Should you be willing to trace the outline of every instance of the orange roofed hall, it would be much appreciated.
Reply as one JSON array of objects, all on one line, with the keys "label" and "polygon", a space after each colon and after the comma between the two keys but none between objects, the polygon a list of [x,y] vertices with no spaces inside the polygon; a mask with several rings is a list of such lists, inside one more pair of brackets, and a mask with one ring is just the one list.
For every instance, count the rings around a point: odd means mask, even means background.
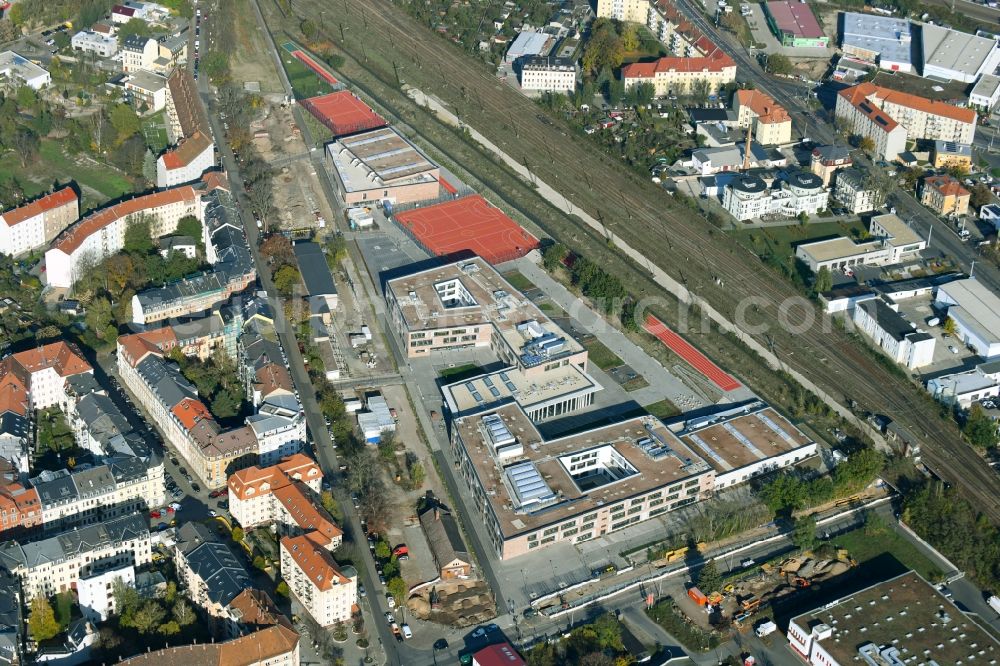
[{"label": "orange roofed hall", "polygon": [[652,62],[629,64],[622,68],[622,77],[626,90],[642,83],[653,84],[655,97],[693,93],[700,86],[705,86],[710,94],[716,93],[723,85],[735,81],[736,71],[736,64],[734,60],[709,40],[703,37],[695,42],[695,50],[699,55],[688,57],[666,56]]}]

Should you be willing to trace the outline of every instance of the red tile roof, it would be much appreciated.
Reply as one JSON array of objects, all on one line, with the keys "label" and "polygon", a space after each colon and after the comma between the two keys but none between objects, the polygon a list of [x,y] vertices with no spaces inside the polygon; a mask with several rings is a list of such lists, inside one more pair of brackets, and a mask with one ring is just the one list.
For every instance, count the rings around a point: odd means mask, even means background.
[{"label": "red tile roof", "polygon": [[54,368],[58,374],[64,377],[92,371],[92,368],[79,352],[68,343],[60,341],[19,353],[13,355],[14,360],[28,372],[33,373],[49,368]]},{"label": "red tile roof", "polygon": [[967,197],[972,195],[958,180],[951,176],[947,175],[941,175],[939,176],[931,176],[924,179],[924,186],[932,188],[944,196]]},{"label": "red tile roof", "polygon": [[168,350],[176,345],[177,339],[172,327],[166,326],[161,328],[134,334],[120,336],[117,341],[121,352],[123,352],[125,362],[134,367],[149,353],[161,355],[163,351]]},{"label": "red tile roof", "polygon": [[[283,459],[279,464],[264,468],[254,466],[234,472],[228,479],[228,486],[233,495],[239,499],[244,500],[249,497],[272,492],[276,488],[291,484],[293,479],[302,480],[309,480],[322,477],[322,473],[317,463],[304,454],[298,453]],[[263,484],[268,484],[268,490],[262,490]],[[252,488],[253,492],[248,491]]]},{"label": "red tile roof", "polygon": [[276,499],[295,521],[299,528],[315,535],[315,541],[327,548],[336,539],[342,536],[343,532],[333,521],[327,512],[315,504],[311,495],[301,481],[295,481],[273,489],[273,493]]},{"label": "red tile roof", "polygon": [[12,226],[48,211],[70,204],[77,204],[78,200],[76,192],[69,186],[44,196],[18,208],[13,209],[3,213],[2,219],[8,226]]},{"label": "red tile roof", "polygon": [[68,229],[56,239],[52,247],[60,250],[67,254],[72,254],[90,235],[111,224],[118,219],[129,215],[179,202],[193,202],[199,198],[199,194],[189,184],[137,197],[101,210],[87,217]]},{"label": "red tile roof", "polygon": [[226,642],[185,645],[166,648],[132,657],[121,662],[126,666],[255,666],[265,663],[278,662],[279,658],[294,652],[299,642],[299,635],[292,629],[282,624],[277,624]]},{"label": "red tile roof", "polygon": [[193,429],[198,422],[202,420],[213,420],[211,414],[205,405],[198,400],[190,398],[185,398],[171,409],[171,413],[176,416],[184,428],[189,431]]},{"label": "red tile roof", "polygon": [[112,14],[118,14],[131,17],[135,15],[135,8],[125,7],[121,5],[115,5],[112,9]]},{"label": "red tile roof", "polygon": [[170,150],[162,155],[164,166],[169,170],[184,168],[213,145],[212,140],[200,131],[196,131],[193,135],[188,138],[182,140],[176,148]]},{"label": "red tile roof", "polygon": [[976,123],[977,114],[973,109],[957,107],[943,102],[929,99],[879,86],[867,82],[839,91],[840,95],[857,107],[863,99],[873,97],[877,99],[877,104],[881,105],[883,101],[923,112],[956,120],[967,123]]},{"label": "red tile roof", "polygon": [[748,106],[758,118],[759,122],[766,124],[779,123],[790,121],[790,117],[786,110],[771,97],[765,93],[755,90],[742,89],[737,92],[737,98],[740,106]]},{"label": "red tile roof", "polygon": [[294,392],[294,386],[288,370],[283,366],[272,362],[265,365],[256,371],[256,386],[260,391],[262,396],[266,397],[278,390],[283,390],[289,393]]},{"label": "red tile roof", "polygon": [[729,67],[735,67],[735,61],[720,49],[716,48],[704,56],[684,58],[680,57],[663,57],[651,62],[629,64],[622,68],[622,79],[652,79],[659,72],[679,71],[684,72],[696,72],[707,71],[720,72]]},{"label": "red tile roof", "polygon": [[[21,416],[27,416],[28,406],[28,394],[26,386],[14,372],[0,376],[0,415],[8,412],[12,412]],[[0,366],[0,374],[4,371]]]},{"label": "red tile roof", "polygon": [[307,534],[293,537],[283,537],[280,541],[281,548],[288,552],[291,557],[302,571],[309,577],[313,585],[320,590],[329,590],[336,584],[347,584],[350,580],[342,575],[334,558],[317,538],[316,533]]},{"label": "red tile roof", "polygon": [[473,654],[473,663],[479,666],[525,666],[526,662],[519,655],[510,643],[506,642],[498,644],[490,645]]}]

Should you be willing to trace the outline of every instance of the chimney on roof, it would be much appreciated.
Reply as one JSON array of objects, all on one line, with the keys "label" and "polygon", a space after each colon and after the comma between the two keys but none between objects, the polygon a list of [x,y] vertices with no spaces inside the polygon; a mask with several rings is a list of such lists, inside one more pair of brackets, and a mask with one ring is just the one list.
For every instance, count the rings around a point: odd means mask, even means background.
[{"label": "chimney on roof", "polygon": [[439,508],[435,505],[434,512],[434,517],[435,521],[439,521],[440,519],[440,513]]},{"label": "chimney on roof", "polygon": [[742,171],[745,173],[749,170],[750,164],[750,156],[752,136],[752,119],[747,128],[747,137]]}]

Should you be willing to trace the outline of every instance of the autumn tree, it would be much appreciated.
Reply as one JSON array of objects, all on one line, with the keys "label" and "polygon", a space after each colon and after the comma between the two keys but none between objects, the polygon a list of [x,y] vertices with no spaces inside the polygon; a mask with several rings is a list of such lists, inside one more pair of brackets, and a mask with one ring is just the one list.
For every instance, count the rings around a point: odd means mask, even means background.
[{"label": "autumn tree", "polygon": [[298,269],[290,265],[284,265],[274,273],[274,284],[278,292],[284,296],[289,296],[297,285],[300,284],[301,277]]},{"label": "autumn tree", "polygon": [[624,60],[625,50],[623,39],[618,33],[613,22],[605,18],[599,18],[594,21],[591,30],[591,36],[584,49],[582,63],[585,70],[594,73],[601,71],[605,67],[618,68]]},{"label": "autumn tree", "polygon": [[864,136],[859,140],[858,147],[865,153],[870,156],[874,151],[876,147],[874,140],[868,136]]},{"label": "autumn tree", "polygon": [[260,247],[260,254],[267,258],[273,270],[285,265],[294,265],[296,261],[293,248],[289,239],[283,235],[279,234],[270,234],[263,242]]},{"label": "autumn tree", "polygon": [[28,625],[29,633],[32,639],[37,642],[42,642],[53,638],[60,633],[60,627],[55,618],[54,610],[48,600],[43,596],[39,595],[34,598],[31,603]]},{"label": "autumn tree", "polygon": [[116,133],[115,143],[120,145],[127,139],[140,131],[141,127],[141,122],[138,116],[132,107],[127,104],[118,104],[111,110],[110,117],[110,122]]},{"label": "autumn tree", "polygon": [[998,435],[997,425],[980,405],[973,405],[966,416],[965,423],[962,429],[963,436],[975,447],[979,449],[989,449],[995,447],[1000,439]]},{"label": "autumn tree", "polygon": [[824,266],[817,272],[814,288],[817,293],[821,293],[829,291],[832,287],[832,276],[828,267]]}]

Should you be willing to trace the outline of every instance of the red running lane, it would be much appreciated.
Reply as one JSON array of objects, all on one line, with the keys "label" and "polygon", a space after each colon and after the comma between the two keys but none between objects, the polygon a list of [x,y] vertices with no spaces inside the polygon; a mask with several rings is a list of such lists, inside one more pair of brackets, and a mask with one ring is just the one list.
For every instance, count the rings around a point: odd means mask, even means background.
[{"label": "red running lane", "polygon": [[446,190],[449,194],[453,195],[457,193],[457,189],[453,186],[443,177],[439,177],[439,182],[442,188]]},{"label": "red running lane", "polygon": [[310,56],[299,50],[292,51],[292,55],[300,60],[327,82],[332,85],[336,85],[339,83],[337,79],[327,72],[314,61]]},{"label": "red running lane", "polygon": [[740,383],[720,368],[693,346],[669,328],[657,318],[648,314],[643,328],[656,337],[671,350],[677,354],[686,362],[724,391],[731,391],[741,387]]}]

